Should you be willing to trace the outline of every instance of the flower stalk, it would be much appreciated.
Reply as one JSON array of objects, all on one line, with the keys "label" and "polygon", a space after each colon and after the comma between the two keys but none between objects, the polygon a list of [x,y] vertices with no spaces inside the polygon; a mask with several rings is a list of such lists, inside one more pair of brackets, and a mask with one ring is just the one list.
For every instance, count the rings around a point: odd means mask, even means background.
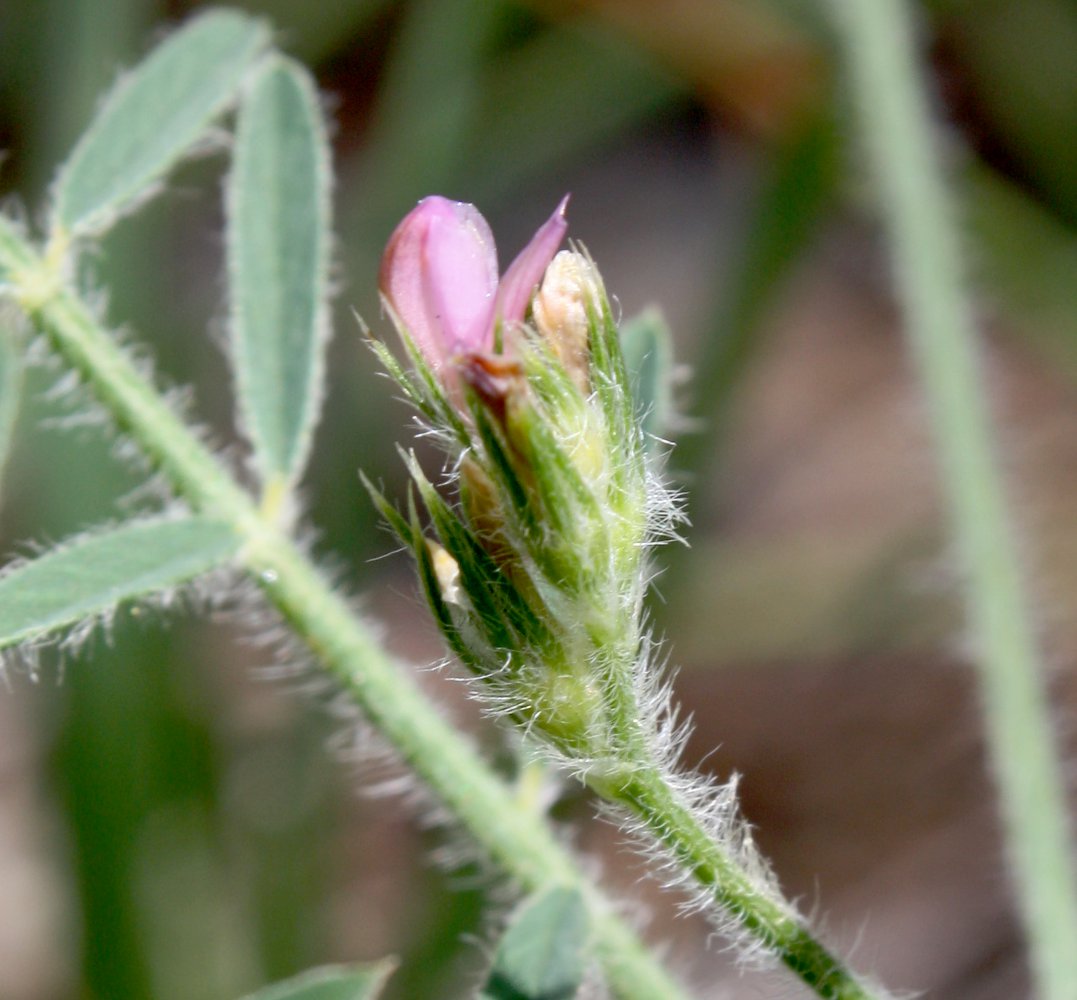
[{"label": "flower stalk", "polygon": [[639,770],[618,793],[615,799],[632,811],[674,862],[680,865],[731,919],[730,932],[741,939],[746,953],[759,948],[775,956],[819,996],[834,1000],[864,1000],[885,996],[851,972],[840,959],[815,938],[796,913],[767,882],[765,873],[753,873],[737,855],[743,855],[745,846],[724,847],[697,817],[696,811],[676,794],[666,776],[658,770]]},{"label": "flower stalk", "polygon": [[[667,690],[653,661],[643,601],[650,575],[648,552],[653,545],[676,534],[679,510],[648,453],[608,298],[594,263],[579,251],[558,253],[547,222],[517,260],[528,260],[528,298],[497,314],[496,256],[487,228],[473,208],[428,197],[405,219],[391,239],[382,270],[382,290],[412,365],[406,370],[382,343],[372,345],[447,455],[448,481],[456,483],[456,501],[444,499],[411,453],[404,457],[429,521],[425,525],[414,502],[401,514],[368,484],[374,501],[415,557],[425,596],[447,644],[473,675],[489,710],[508,719],[630,821],[746,952],[776,956],[822,997],[864,1000],[873,992],[813,937],[777,888],[737,815],[733,792],[674,769],[683,733],[672,722]],[[451,239],[439,224],[456,218],[458,230]],[[458,257],[440,254],[440,245],[451,246]],[[460,336],[461,317],[469,317],[466,336]],[[400,253],[410,240],[417,252]]]}]

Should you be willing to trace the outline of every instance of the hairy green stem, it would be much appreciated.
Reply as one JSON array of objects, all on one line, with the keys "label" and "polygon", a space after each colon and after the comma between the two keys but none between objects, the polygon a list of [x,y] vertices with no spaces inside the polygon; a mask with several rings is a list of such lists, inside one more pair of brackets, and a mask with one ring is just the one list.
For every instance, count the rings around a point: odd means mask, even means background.
[{"label": "hairy green stem", "polygon": [[59,279],[56,263],[42,258],[5,219],[0,218],[0,286],[19,302],[67,364],[77,371],[117,422],[167,476],[177,493],[199,512],[227,522],[245,542],[241,559],[277,608],[390,743],[498,865],[531,891],[557,883],[578,887],[589,902],[597,945],[611,988],[625,1000],[684,1000],[685,994],[589,882],[568,853],[534,814],[518,805],[511,790],[490,771],[468,743],[444,718],[295,544],[261,516],[253,501],[154,389],[86,307]]},{"label": "hairy green stem", "polygon": [[751,877],[738,861],[700,824],[692,810],[679,799],[657,769],[643,767],[610,797],[630,809],[665,849],[749,936],[778,958],[820,996],[833,1000],[868,1000],[882,995],[863,982],[807,930],[798,915],[779,897],[775,898],[769,889]]},{"label": "hairy green stem", "polygon": [[960,269],[959,243],[932,142],[930,113],[917,72],[909,13],[901,0],[838,0],[835,6],[861,115],[860,123],[879,188],[911,340],[930,403],[939,458],[964,571],[969,618],[976,643],[987,729],[1000,789],[1002,813],[1039,994],[1045,1000],[1077,999],[1077,887],[1074,880],[1071,832],[1043,683],[1043,672],[995,455],[976,335]]}]

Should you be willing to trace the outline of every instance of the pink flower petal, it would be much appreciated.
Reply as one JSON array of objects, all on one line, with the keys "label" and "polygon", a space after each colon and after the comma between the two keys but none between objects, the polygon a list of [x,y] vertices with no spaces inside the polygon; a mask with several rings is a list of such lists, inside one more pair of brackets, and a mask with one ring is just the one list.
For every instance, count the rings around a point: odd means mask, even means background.
[{"label": "pink flower petal", "polygon": [[510,265],[502,279],[497,294],[496,315],[507,325],[522,322],[536,287],[540,284],[547,267],[557,251],[567,230],[566,209],[569,198],[566,194],[548,220],[540,227],[531,240]]},{"label": "pink flower petal", "polygon": [[393,232],[382,260],[379,283],[386,301],[429,364],[439,370],[455,355],[491,351],[496,319],[513,325],[523,320],[533,294],[565,235],[567,195],[514,261],[499,284],[496,247],[486,219],[471,205],[432,195],[420,201]]},{"label": "pink flower petal", "polygon": [[439,198],[427,198],[424,202],[431,203],[427,233],[423,248],[423,264],[428,311],[434,316],[441,329],[442,342],[447,354],[485,350],[491,346],[493,312],[498,283],[498,271],[495,243],[486,220],[472,205]]},{"label": "pink flower petal", "polygon": [[442,328],[435,310],[430,307],[426,290],[427,280],[424,261],[424,250],[431,217],[441,211],[438,205],[429,203],[444,199],[427,198],[422,200],[398,225],[391,236],[382,258],[379,275],[379,288],[400,323],[430,364],[436,368],[445,360],[446,354]]}]

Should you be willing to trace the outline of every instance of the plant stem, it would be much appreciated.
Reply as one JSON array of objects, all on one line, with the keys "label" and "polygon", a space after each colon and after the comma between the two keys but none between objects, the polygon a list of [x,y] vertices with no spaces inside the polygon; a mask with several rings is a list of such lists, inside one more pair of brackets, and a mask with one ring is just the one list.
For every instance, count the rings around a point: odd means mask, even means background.
[{"label": "plant stem", "polygon": [[1043,672],[1013,536],[1007,520],[1003,486],[995,457],[976,334],[960,271],[959,242],[933,147],[929,111],[917,73],[909,15],[901,0],[840,0],[835,4],[871,163],[878,182],[911,341],[931,407],[936,443],[964,572],[969,619],[976,640],[986,724],[1000,790],[1002,814],[1039,995],[1046,1000],[1077,999],[1077,901],[1067,809],[1042,680]]},{"label": "plant stem", "polygon": [[124,432],[129,433],[194,510],[227,522],[245,542],[241,559],[275,606],[389,742],[497,863],[529,891],[560,883],[577,887],[588,901],[598,950],[612,989],[625,1000],[684,1000],[684,993],[588,881],[568,853],[533,813],[518,806],[510,789],[492,774],[470,745],[442,716],[297,546],[259,514],[254,502],[143,376],[85,306],[59,279],[55,261],[47,261],[0,217],[0,285],[23,307],[66,363],[82,377]]},{"label": "plant stem", "polygon": [[690,808],[681,802],[657,769],[642,768],[613,796],[640,818],[649,831],[713,898],[722,911],[730,916],[756,941],[777,957],[820,996],[833,1000],[867,1000],[878,995],[851,972],[810,933],[787,904],[749,874],[699,822]]}]

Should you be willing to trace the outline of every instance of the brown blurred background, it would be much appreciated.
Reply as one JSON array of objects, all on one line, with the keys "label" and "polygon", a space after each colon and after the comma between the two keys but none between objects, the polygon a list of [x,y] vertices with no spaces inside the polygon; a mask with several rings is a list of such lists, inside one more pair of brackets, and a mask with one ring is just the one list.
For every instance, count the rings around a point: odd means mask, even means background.
[{"label": "brown blurred background", "polygon": [[[654,611],[696,726],[688,757],[721,775],[740,772],[744,808],[787,890],[819,917],[833,943],[895,990],[965,1000],[1028,996],[1023,942],[1014,916],[930,447],[930,425],[905,352],[868,178],[863,175],[824,6],[796,0],[542,0],[529,5],[489,0],[252,0],[241,5],[274,20],[281,45],[313,67],[336,117],[338,308],[330,393],[306,493],[320,544],[401,654],[422,665],[440,656],[404,563],[377,524],[355,473],[360,466],[398,497],[405,479],[391,448],[409,421],[359,341],[352,308],[381,329],[374,287],[378,254],[392,226],[419,196],[435,191],[481,205],[508,260],[565,191],[572,191],[571,234],[589,247],[626,316],[658,302],[692,375],[679,392],[685,427],[670,466],[690,491],[691,548],[665,551]],[[316,963],[398,955],[391,998],[467,997],[498,881],[468,864],[447,874],[436,863],[447,834],[427,829],[399,799],[362,794],[376,777],[349,722],[303,680],[269,682],[270,655],[227,621],[127,612],[80,656],[8,671],[0,696],[0,996],[5,1000],[223,1000]],[[1069,0],[935,0],[918,5],[925,62],[988,342],[987,365],[1014,507],[1051,664],[1054,699],[1072,758],[1077,550],[1077,11]],[[52,176],[114,74],[198,4],[155,0],[0,0],[0,190],[38,217]],[[112,234],[93,270],[109,294],[109,318],[151,344],[168,381],[194,384],[197,408],[223,444],[239,449],[221,353],[221,155],[187,165],[158,199]],[[51,540],[152,502],[133,492],[139,480],[92,427],[63,431],[47,372],[32,375],[0,509],[5,551],[26,539]],[[554,812],[614,886],[653,912],[649,932],[703,997],[799,996],[787,977],[740,973],[698,919],[679,918],[585,798],[569,788]],[[506,767],[502,739],[479,721],[459,686],[428,672],[422,680]]]}]

